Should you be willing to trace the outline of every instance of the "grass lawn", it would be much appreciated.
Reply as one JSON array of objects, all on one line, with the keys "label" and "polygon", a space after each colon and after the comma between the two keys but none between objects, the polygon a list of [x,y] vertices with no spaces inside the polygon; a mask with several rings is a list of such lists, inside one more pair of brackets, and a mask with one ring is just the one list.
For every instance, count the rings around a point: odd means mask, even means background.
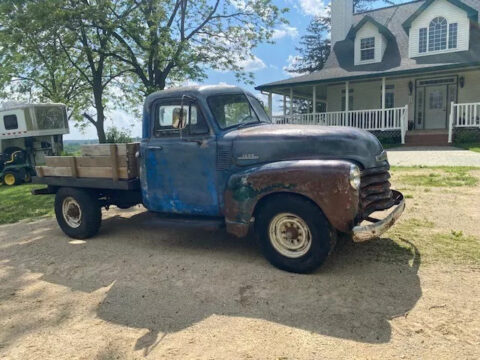
[{"label": "grass lawn", "polygon": [[476,152],[480,152],[480,143],[476,142],[478,143],[463,143],[453,144],[457,147],[472,151]]},{"label": "grass lawn", "polygon": [[29,219],[47,215],[54,215],[53,205],[54,199],[53,195],[39,196],[35,196],[31,195],[31,189],[42,187],[38,185],[24,185],[9,187],[0,184],[0,224],[4,224],[13,223],[25,219]]},{"label": "grass lawn", "polygon": [[[392,239],[396,244],[421,254],[423,263],[447,263],[480,265],[480,237],[478,231],[478,223],[480,219],[478,208],[480,201],[480,168],[465,167],[392,167],[392,186],[404,194],[406,201],[406,209],[398,223],[383,236]],[[386,257],[392,259],[396,254],[386,253]]]},{"label": "grass lawn", "polygon": [[433,187],[451,187],[474,186],[478,184],[480,179],[472,173],[479,169],[478,168],[472,167],[447,167],[443,166],[435,167],[424,167],[420,166],[406,167],[397,167],[393,166],[391,171],[395,174],[398,174],[397,178],[400,183],[407,185],[418,186],[422,186],[426,188]]}]

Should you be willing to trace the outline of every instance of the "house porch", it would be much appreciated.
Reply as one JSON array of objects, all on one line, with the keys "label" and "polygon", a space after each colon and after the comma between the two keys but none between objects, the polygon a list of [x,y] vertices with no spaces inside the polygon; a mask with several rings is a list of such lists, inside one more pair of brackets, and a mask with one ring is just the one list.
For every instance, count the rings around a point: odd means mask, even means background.
[{"label": "house porch", "polygon": [[[426,140],[429,132],[433,135],[439,131],[445,134],[445,144],[452,141],[457,128],[468,129],[480,129],[480,69],[471,69],[466,71],[422,74],[411,76],[360,79],[331,82],[319,82],[311,84],[296,84],[264,90],[268,95],[270,114],[275,123],[313,124],[331,126],[352,126],[370,131],[382,138],[396,138],[405,143],[414,138],[416,144],[421,143],[421,136]],[[440,141],[438,135],[435,139],[436,144]]]}]

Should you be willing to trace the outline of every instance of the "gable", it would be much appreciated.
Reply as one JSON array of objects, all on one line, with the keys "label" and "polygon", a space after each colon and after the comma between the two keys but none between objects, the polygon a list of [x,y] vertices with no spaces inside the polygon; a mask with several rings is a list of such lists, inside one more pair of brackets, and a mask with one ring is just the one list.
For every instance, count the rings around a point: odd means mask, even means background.
[{"label": "gable", "polygon": [[[452,4],[450,0],[435,0],[429,4],[410,24],[409,37],[409,57],[414,58],[420,56],[424,56],[438,53],[462,51],[466,51],[469,49],[470,37],[470,19],[466,11],[455,4]],[[427,51],[420,54],[419,47],[420,35],[419,33],[421,28],[428,34],[430,23],[436,18],[446,19],[447,24],[457,24],[457,44],[455,48],[436,51]]]},{"label": "gable", "polygon": [[[452,11],[457,12],[460,10],[467,16],[470,21],[478,22],[478,11],[460,0],[440,0],[443,2],[449,4],[443,4],[444,7],[452,9]],[[420,17],[425,16],[424,12],[427,10],[432,11],[432,5],[438,5],[439,0],[427,0],[424,4],[417,9],[402,25],[406,32],[409,33],[412,26],[415,21]],[[444,15],[443,13],[439,15]]]},{"label": "gable", "polygon": [[353,26],[349,35],[352,38],[362,29],[367,25],[372,25],[376,27],[378,32],[382,34],[385,38],[389,39],[393,38],[393,36],[389,29],[385,26],[377,21],[372,17],[368,15],[366,15],[361,19],[357,25]]},{"label": "gable", "polygon": [[[387,40],[383,34],[382,34],[377,26],[370,22],[365,22],[356,32],[354,42],[354,61],[355,65],[366,64],[378,63],[382,61],[385,50],[387,44]],[[366,61],[361,59],[361,55],[362,51],[361,46],[361,41],[364,39],[374,38],[374,58]]]}]

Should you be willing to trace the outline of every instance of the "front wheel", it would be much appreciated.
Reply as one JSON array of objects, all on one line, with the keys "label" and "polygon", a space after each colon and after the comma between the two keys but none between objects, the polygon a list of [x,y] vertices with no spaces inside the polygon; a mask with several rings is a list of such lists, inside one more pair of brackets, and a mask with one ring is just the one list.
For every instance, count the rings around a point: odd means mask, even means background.
[{"label": "front wheel", "polygon": [[3,179],[3,183],[7,186],[13,186],[19,184],[20,181],[19,180],[16,173],[10,171],[6,171],[4,174]]},{"label": "front wheel", "polygon": [[98,231],[101,224],[101,207],[97,198],[94,194],[86,190],[71,188],[61,188],[57,193],[55,199],[55,211],[57,222],[64,233],[70,237],[77,239],[86,239],[94,236]]},{"label": "front wheel", "polygon": [[264,256],[275,266],[283,270],[298,273],[310,273],[324,263],[333,247],[336,239],[336,234],[319,208],[309,200],[293,195],[279,195],[265,201],[256,214],[255,221],[255,229]]}]

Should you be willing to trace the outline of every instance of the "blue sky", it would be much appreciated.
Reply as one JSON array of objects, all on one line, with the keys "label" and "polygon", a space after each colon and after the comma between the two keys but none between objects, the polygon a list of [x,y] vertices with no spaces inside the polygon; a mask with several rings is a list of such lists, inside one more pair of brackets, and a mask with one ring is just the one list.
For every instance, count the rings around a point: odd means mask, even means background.
[{"label": "blue sky", "polygon": [[[262,44],[254,50],[255,59],[245,63],[245,69],[253,72],[255,85],[247,85],[237,82],[233,73],[216,71],[208,71],[208,78],[201,84],[215,84],[224,83],[241,86],[261,97],[259,93],[254,90],[254,86],[286,78],[291,76],[285,70],[297,53],[296,48],[302,35],[306,33],[306,28],[313,17],[325,11],[325,6],[331,1],[327,0],[273,0],[277,6],[290,9],[286,16],[290,24],[280,26],[275,29],[274,36],[275,44]],[[134,117],[123,111],[113,111],[108,114],[109,118],[113,118],[116,126],[130,129],[133,136],[141,136],[141,120]],[[71,125],[71,133],[65,136],[65,139],[92,139],[97,137],[94,127],[90,125],[82,134]],[[112,122],[107,122],[106,127],[111,126]],[[382,6],[380,1],[375,6]],[[395,2],[406,2],[401,0]]]}]

